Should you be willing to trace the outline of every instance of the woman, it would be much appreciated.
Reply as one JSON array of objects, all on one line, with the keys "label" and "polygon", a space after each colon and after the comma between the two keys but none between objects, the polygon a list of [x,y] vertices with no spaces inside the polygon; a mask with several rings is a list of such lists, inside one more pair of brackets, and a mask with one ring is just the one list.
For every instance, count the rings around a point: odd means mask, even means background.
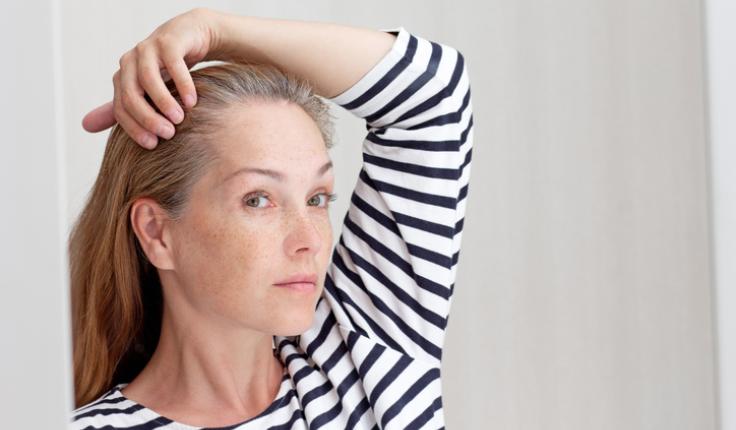
[{"label": "woman", "polygon": [[[70,240],[76,401],[72,428],[357,428],[443,428],[440,375],[442,349],[456,273],[470,171],[473,125],[468,76],[462,56],[454,49],[408,33],[405,29],[376,31],[334,25],[235,16],[197,8],[168,21],[121,58],[121,69],[114,75],[115,99],[87,115],[84,128],[96,132],[118,123],[110,135],[99,176]],[[329,157],[330,127],[326,106],[310,89],[366,120],[368,133],[363,143],[363,165],[334,251],[327,210],[334,186]],[[231,62],[190,72],[188,67],[204,59]],[[173,79],[166,85],[161,68]]]}]

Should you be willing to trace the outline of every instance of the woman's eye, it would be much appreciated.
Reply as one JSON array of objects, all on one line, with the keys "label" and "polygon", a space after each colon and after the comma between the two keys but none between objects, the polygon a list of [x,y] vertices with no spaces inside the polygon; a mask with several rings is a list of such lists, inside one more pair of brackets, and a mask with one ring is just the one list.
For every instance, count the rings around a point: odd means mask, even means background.
[{"label": "woman's eye", "polygon": [[[243,200],[248,207],[255,208],[264,208],[268,201],[268,195],[262,192],[257,192],[245,196]],[[334,201],[337,196],[333,193],[319,193],[310,198],[308,201],[308,206],[325,207],[325,208],[329,207],[329,202]]]},{"label": "woman's eye", "polygon": [[250,207],[258,208],[259,207],[264,207],[258,204],[267,201],[267,195],[260,193],[256,193],[247,195],[244,199],[246,205]]},{"label": "woman's eye", "polygon": [[311,198],[308,203],[313,206],[329,207],[329,202],[334,201],[337,196],[333,193],[319,193]]}]

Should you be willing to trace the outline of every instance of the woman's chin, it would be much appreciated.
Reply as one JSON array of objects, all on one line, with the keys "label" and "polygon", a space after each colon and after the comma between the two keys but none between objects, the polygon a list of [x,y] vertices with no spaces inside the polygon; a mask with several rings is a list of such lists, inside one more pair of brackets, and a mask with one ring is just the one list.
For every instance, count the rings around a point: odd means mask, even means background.
[{"label": "woman's chin", "polygon": [[276,328],[274,327],[273,333],[278,336],[298,336],[309,330],[312,326],[314,319],[314,311],[308,314],[296,315],[293,314],[282,319]]}]

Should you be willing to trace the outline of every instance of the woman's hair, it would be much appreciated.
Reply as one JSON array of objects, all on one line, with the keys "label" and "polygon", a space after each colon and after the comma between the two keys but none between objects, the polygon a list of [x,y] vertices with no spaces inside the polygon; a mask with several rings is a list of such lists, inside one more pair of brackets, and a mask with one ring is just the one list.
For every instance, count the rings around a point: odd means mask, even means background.
[{"label": "woman's hair", "polygon": [[[118,125],[113,128],[108,138],[100,170],[85,206],[73,227],[69,237],[75,403],[79,407],[95,400],[115,384],[131,381],[147,364],[157,345],[160,333],[163,297],[157,270],[147,259],[133,231],[130,220],[130,210],[134,201],[141,197],[153,198],[173,220],[179,218],[187,204],[191,188],[217,157],[217,152],[209,141],[216,131],[224,126],[223,117],[226,110],[253,100],[268,101],[284,100],[298,104],[314,120],[321,132],[327,148],[331,147],[332,123],[328,105],[314,93],[308,82],[270,66],[235,63],[224,63],[191,71],[198,101],[194,107],[187,110],[172,139],[160,142],[154,151],[142,148]],[[177,101],[183,106],[173,82],[169,80],[167,87]]]}]

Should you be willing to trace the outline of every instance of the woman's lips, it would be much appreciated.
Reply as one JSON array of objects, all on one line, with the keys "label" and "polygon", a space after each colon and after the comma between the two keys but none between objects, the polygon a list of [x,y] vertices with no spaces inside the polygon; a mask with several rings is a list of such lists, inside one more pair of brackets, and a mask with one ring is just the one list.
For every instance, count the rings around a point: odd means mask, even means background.
[{"label": "woman's lips", "polygon": [[316,274],[311,273],[303,273],[291,276],[275,284],[273,286],[290,288],[294,290],[306,292],[310,292],[315,290],[317,278]]},{"label": "woman's lips", "polygon": [[304,282],[295,282],[297,283],[275,284],[276,288],[277,287],[289,288],[298,291],[306,292],[310,292],[314,291],[316,287],[314,283]]}]

